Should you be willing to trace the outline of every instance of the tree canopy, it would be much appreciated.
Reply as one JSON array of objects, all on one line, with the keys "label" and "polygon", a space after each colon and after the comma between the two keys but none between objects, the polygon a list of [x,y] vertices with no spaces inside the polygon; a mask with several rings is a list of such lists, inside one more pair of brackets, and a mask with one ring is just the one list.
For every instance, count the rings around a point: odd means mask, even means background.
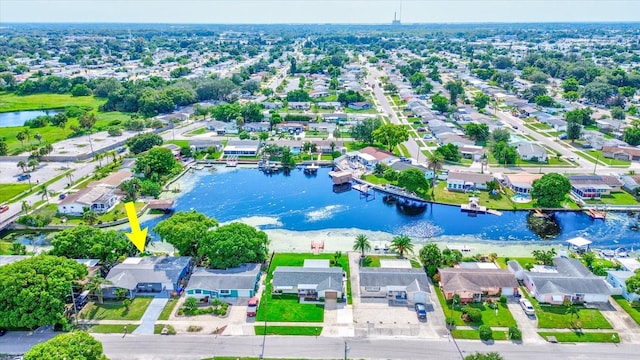
[{"label": "tree canopy", "polygon": [[373,132],[381,126],[382,122],[378,119],[368,118],[356,125],[351,128],[351,136],[356,140],[368,144],[373,144],[374,140]]},{"label": "tree canopy", "polygon": [[152,179],[167,175],[176,169],[179,165],[172,152],[170,149],[162,147],[156,147],[149,150],[146,154],[142,154],[137,157],[135,167],[135,171],[143,174],[148,178]]},{"label": "tree canopy", "polygon": [[86,277],[87,273],[87,267],[67,258],[45,255],[41,255],[19,261],[0,267],[0,328],[27,328],[32,329],[43,325],[66,324],[66,319],[64,315],[65,297],[69,294],[72,284]]},{"label": "tree canopy", "polygon": [[136,251],[132,243],[127,239],[123,233],[112,230],[106,231],[86,225],[80,225],[75,227],[69,228],[57,233],[51,243],[53,247],[51,251],[51,255],[67,257],[72,259],[87,258],[92,258],[99,259],[103,264],[108,265],[116,262],[119,258],[134,255]]},{"label": "tree canopy", "polygon": [[152,147],[162,145],[163,141],[162,137],[154,133],[147,133],[137,134],[131,138],[127,139],[126,144],[129,148],[133,154],[138,154],[146,151],[152,148]]},{"label": "tree canopy", "polygon": [[187,212],[177,212],[168,219],[159,222],[153,230],[165,241],[171,244],[177,249],[181,256],[198,256],[198,243],[204,239],[209,229],[218,225],[217,221],[201,213],[193,211]]},{"label": "tree canopy", "polygon": [[551,208],[560,207],[562,203],[565,199],[571,188],[568,178],[556,173],[549,173],[544,175],[539,179],[533,181],[531,192],[532,198],[536,200],[538,206]]},{"label": "tree canopy", "polygon": [[374,130],[372,135],[375,140],[381,143],[386,146],[387,150],[391,152],[397,145],[403,142],[408,140],[409,136],[407,129],[404,126],[387,123]]},{"label": "tree canopy", "polygon": [[429,183],[426,178],[424,172],[416,168],[411,168],[401,171],[397,180],[398,186],[403,187],[411,192],[416,192],[422,190],[426,191],[429,187]]},{"label": "tree canopy", "polygon": [[199,242],[198,249],[199,254],[204,257],[209,267],[222,269],[236,267],[244,263],[260,263],[266,261],[269,241],[266,233],[258,230],[251,226],[240,223],[232,223],[220,227],[213,231],[209,231],[204,239]]},{"label": "tree canopy", "polygon": [[43,359],[54,360],[108,360],[103,351],[103,347],[100,342],[84,331],[74,331],[74,332],[58,335],[51,339],[43,343],[38,344],[32,347],[29,351],[24,354],[24,360],[39,360]]}]

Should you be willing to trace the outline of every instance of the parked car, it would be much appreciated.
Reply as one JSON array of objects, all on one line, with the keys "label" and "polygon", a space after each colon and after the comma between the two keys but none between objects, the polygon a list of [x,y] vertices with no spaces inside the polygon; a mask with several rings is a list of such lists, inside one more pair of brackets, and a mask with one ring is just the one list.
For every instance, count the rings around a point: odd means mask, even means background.
[{"label": "parked car", "polygon": [[9,206],[7,204],[3,204],[1,205],[0,206],[0,213],[3,213],[9,210]]},{"label": "parked car", "polygon": [[525,314],[531,316],[535,315],[535,310],[529,300],[525,298],[521,298],[519,302]]},{"label": "parked car", "polygon": [[58,198],[61,200],[65,199],[67,195],[66,193],[62,193],[60,194],[59,194]]},{"label": "parked car", "polygon": [[6,334],[7,330],[3,328],[0,328],[0,336],[4,336]]},{"label": "parked car", "polygon": [[258,297],[253,297],[249,299],[247,307],[247,316],[250,317],[255,317],[257,312],[258,304],[259,306],[259,301]]},{"label": "parked car", "polygon": [[23,181],[31,178],[31,175],[29,174],[20,174],[19,176],[18,174],[17,180],[19,181]]},{"label": "parked car", "polygon": [[415,305],[415,309],[418,319],[426,319],[426,308],[424,304],[418,303],[416,304]]}]

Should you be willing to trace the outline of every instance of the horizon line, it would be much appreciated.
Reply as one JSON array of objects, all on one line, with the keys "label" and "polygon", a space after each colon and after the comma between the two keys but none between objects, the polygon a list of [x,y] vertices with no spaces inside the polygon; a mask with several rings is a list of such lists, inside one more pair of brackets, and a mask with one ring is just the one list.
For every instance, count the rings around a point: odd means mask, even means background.
[{"label": "horizon line", "polygon": [[569,20],[565,21],[544,21],[539,21],[465,21],[437,22],[417,22],[394,24],[392,22],[376,23],[360,23],[338,22],[333,23],[329,22],[310,22],[306,23],[288,22],[260,23],[244,23],[240,22],[234,23],[212,22],[213,23],[192,22],[134,22],[102,21],[93,22],[75,21],[40,21],[26,22],[22,21],[18,22],[4,21],[0,21],[0,28],[4,24],[84,24],[88,25],[93,24],[111,24],[115,25],[119,24],[154,25],[366,25],[370,26],[385,25],[399,27],[397,26],[416,25],[449,25],[453,24],[460,25],[468,24],[472,25],[479,24],[636,24],[640,24],[640,20],[603,20],[573,21]]}]

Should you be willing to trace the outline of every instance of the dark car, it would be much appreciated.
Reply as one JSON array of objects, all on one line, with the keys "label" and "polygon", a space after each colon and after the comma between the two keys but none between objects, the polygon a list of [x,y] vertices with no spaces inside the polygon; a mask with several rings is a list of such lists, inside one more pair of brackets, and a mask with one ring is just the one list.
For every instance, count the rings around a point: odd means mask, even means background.
[{"label": "dark car", "polygon": [[0,336],[4,336],[6,334],[7,330],[3,328],[0,328]]},{"label": "dark car", "polygon": [[426,308],[424,304],[418,303],[416,304],[415,305],[415,309],[418,319],[426,319],[427,315],[426,314]]}]

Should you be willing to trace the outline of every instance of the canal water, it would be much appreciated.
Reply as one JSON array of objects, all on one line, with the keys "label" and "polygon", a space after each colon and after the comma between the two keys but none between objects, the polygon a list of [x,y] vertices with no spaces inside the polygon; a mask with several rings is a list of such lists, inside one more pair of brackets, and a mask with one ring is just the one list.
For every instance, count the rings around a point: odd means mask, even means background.
[{"label": "canal water", "polygon": [[[554,224],[535,227],[528,211],[505,211],[502,216],[483,214],[474,216],[461,212],[459,206],[432,204],[423,209],[409,209],[385,202],[383,194],[377,193],[374,200],[362,198],[356,190],[335,193],[332,182],[328,175],[329,169],[321,168],[316,176],[305,175],[301,170],[294,170],[287,176],[283,174],[266,175],[256,169],[217,167],[215,172],[199,171],[186,175],[184,188],[175,205],[176,211],[198,210],[222,223],[250,217],[258,217],[262,219],[261,229],[283,229],[299,231],[345,228],[352,228],[406,235],[417,238],[429,238],[443,236],[457,236],[479,240],[520,241],[562,241],[578,236],[584,236],[594,241],[598,247],[640,246],[640,232],[630,230],[630,226],[638,221],[624,213],[609,213],[606,221],[594,220],[582,212],[556,212]],[[155,219],[142,224],[152,229],[160,219]]]},{"label": "canal water", "polygon": [[52,116],[56,115],[61,110],[30,110],[28,111],[21,111],[0,113],[0,127],[5,127],[24,126],[25,121],[33,119],[39,116],[47,115]]}]

